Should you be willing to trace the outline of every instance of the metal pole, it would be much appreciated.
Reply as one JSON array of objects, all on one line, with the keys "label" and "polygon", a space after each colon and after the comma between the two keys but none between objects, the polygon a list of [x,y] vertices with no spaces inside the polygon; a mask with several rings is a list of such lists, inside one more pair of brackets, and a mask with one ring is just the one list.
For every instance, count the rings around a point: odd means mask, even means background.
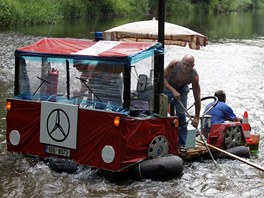
[{"label": "metal pole", "polygon": [[[200,129],[199,131],[197,126],[196,129],[198,133],[199,133],[200,137],[202,140],[209,153],[209,154],[213,161],[216,167],[217,167],[217,163],[214,158],[205,140],[204,141],[204,137],[202,135]],[[192,121],[192,117],[191,116],[188,112],[186,108],[181,101],[182,100],[177,99],[177,100],[186,113],[190,120]]]},{"label": "metal pole", "polygon": [[[154,113],[160,114],[159,113],[159,97],[162,92],[163,94],[164,68],[164,54],[162,53],[156,53],[154,57],[154,86],[155,84],[154,91]],[[158,29],[158,42],[160,42],[161,43],[163,48],[164,48],[164,34],[165,14],[165,0],[159,0],[159,6]]]}]

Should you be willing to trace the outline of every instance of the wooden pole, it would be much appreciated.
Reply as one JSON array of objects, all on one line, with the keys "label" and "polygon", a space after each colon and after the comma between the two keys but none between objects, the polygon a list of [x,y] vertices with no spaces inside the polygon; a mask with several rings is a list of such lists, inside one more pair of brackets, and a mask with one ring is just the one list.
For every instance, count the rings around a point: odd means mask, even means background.
[{"label": "wooden pole", "polygon": [[[215,150],[223,153],[233,158],[234,159],[236,159],[255,168],[257,168],[259,170],[264,171],[264,168],[260,167],[260,166],[246,160],[245,159],[235,155],[219,148],[207,143],[207,146]],[[200,140],[195,140],[199,143],[203,144],[204,143]]]}]

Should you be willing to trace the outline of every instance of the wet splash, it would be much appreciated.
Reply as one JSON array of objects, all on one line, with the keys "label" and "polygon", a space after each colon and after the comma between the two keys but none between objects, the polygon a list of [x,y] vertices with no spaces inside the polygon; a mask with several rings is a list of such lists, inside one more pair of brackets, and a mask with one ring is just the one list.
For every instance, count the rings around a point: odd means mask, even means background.
[{"label": "wet splash", "polygon": [[[0,136],[0,165],[1,175],[0,194],[4,197],[121,197],[198,197],[213,197],[217,196],[234,197],[262,197],[264,188],[264,173],[238,161],[230,160],[218,159],[217,162],[220,168],[215,168],[214,163],[210,160],[206,160],[186,163],[184,167],[184,173],[182,177],[173,179],[168,181],[155,181],[151,180],[133,181],[129,180],[121,181],[115,181],[103,176],[93,169],[86,167],[80,168],[75,174],[59,173],[50,170],[49,166],[41,161],[33,162],[28,160],[23,156],[6,152],[5,139],[5,118],[4,101],[0,112],[1,117],[0,124],[1,129]],[[181,59],[183,55],[188,53],[194,55],[196,59],[195,65],[200,76],[201,92],[202,96],[213,95],[216,89],[223,89],[227,94],[227,102],[233,109],[238,116],[242,116],[244,111],[247,110],[249,114],[249,120],[251,124],[253,133],[261,134],[259,157],[248,159],[253,163],[264,166],[264,132],[263,128],[264,122],[264,82],[263,77],[264,71],[263,67],[264,63],[264,38],[257,38],[254,40],[244,40],[240,41],[228,40],[218,43],[212,43],[198,51],[188,49],[174,46],[166,46],[165,62],[166,66],[173,58]],[[14,57],[13,55],[15,48],[34,42],[40,38],[10,33],[0,33],[3,43],[0,48],[1,49],[0,60],[0,71],[3,77],[0,77],[0,83],[1,101],[5,100],[7,96],[12,94],[13,87],[13,73]],[[192,94],[189,95],[190,103],[192,103]]]}]

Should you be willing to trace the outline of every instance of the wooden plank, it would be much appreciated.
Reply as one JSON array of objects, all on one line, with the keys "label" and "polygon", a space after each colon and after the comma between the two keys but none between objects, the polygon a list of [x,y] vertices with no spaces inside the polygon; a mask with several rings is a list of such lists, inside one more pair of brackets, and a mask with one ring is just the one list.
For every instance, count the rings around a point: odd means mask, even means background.
[{"label": "wooden plank", "polygon": [[192,148],[188,148],[186,151],[180,152],[180,158],[181,156],[183,160],[188,160],[193,159],[199,157],[208,153],[208,151],[206,147],[200,144],[197,144],[196,146]]}]

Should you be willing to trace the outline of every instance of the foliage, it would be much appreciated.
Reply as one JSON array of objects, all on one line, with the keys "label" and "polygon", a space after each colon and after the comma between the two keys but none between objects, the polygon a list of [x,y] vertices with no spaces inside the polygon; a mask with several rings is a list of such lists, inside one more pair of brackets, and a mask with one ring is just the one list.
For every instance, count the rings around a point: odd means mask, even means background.
[{"label": "foliage", "polygon": [[254,9],[262,9],[263,11],[264,7],[264,0],[252,0]]},{"label": "foliage", "polygon": [[0,3],[0,26],[6,26],[11,23],[11,20],[13,16],[12,14],[14,14],[11,8],[13,7],[11,5],[10,7],[10,2],[7,0],[1,0]]},{"label": "foliage", "polygon": [[[191,2],[190,0],[165,0],[166,4],[165,5],[166,14],[169,15],[174,15],[175,13],[180,14],[185,14],[193,12],[194,8],[194,6]],[[159,0],[149,0],[149,5],[150,11],[152,16],[156,16],[157,17],[158,10],[158,6]]]},{"label": "foliage", "polygon": [[[95,16],[95,14],[99,11],[97,7],[93,3],[89,1],[77,0],[60,0],[60,4],[59,9],[60,7],[60,12],[62,15],[64,19],[76,19],[89,16]],[[88,11],[89,9],[89,13]]]},{"label": "foliage", "polygon": [[55,13],[59,11],[55,2],[55,5],[53,0],[37,0],[39,1],[30,0],[24,1],[26,0],[0,0],[0,16],[1,26],[14,25],[25,25],[41,23],[49,23],[52,21],[59,21],[60,19],[59,15]]},{"label": "foliage", "polygon": [[[132,8],[132,10],[130,14],[133,13],[136,15],[148,15],[150,12],[149,0],[133,0],[129,2],[131,3],[130,4]],[[152,2],[151,0],[150,2]]]},{"label": "foliage", "polygon": [[[0,26],[10,26],[55,23],[63,20],[83,18],[93,19],[98,16],[103,17],[111,17],[132,16],[136,17],[144,15],[149,15],[157,17],[159,0],[0,0]],[[215,13],[232,12],[237,12],[252,9],[257,9],[261,8],[264,9],[264,0],[186,0],[165,0],[166,4],[166,14],[171,15],[186,15],[192,13],[207,13],[211,14]]]},{"label": "foliage", "polygon": [[233,1],[227,0],[206,0],[204,1],[197,1],[197,7],[198,9],[203,11],[203,12],[211,14],[216,13],[224,13],[235,12],[239,12],[243,11],[248,10],[254,7],[254,2],[261,1],[263,0],[231,0]]},{"label": "foliage", "polygon": [[166,2],[166,13],[171,14],[175,14],[175,13],[179,14],[183,14],[192,13],[194,10],[194,5],[193,3],[192,5],[190,0],[171,0]]}]

